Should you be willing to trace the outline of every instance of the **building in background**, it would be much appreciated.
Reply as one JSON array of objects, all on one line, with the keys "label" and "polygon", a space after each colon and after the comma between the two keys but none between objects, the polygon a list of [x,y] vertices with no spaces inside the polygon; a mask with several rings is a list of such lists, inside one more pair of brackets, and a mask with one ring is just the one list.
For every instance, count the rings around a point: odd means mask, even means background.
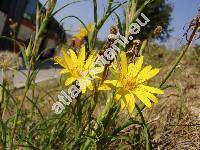
[{"label": "building in background", "polygon": [[[13,38],[17,40],[17,41],[24,42],[26,45],[30,39],[34,37],[35,33],[35,26],[36,6],[37,1],[35,0],[0,0],[0,36],[8,36]],[[48,49],[55,49],[55,48],[58,44],[66,41],[66,37],[65,32],[63,28],[56,20],[57,19],[52,19],[52,20],[49,24],[47,30],[48,30],[40,48],[41,50]],[[18,52],[19,50],[16,45],[12,42],[8,41],[9,40],[0,39],[0,51],[5,50],[9,50],[13,51]]]}]

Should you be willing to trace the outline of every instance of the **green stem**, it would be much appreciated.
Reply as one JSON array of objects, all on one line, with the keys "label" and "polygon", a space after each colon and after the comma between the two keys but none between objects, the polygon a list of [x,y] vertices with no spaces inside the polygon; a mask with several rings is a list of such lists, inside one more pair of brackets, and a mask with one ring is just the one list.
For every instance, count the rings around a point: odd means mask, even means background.
[{"label": "green stem", "polygon": [[3,95],[3,99],[5,102],[5,103],[2,115],[2,119],[3,119],[7,109],[9,102],[9,96],[7,91],[11,90],[10,89],[10,87],[8,81],[7,80],[9,79],[5,79],[8,77],[6,77],[6,73],[7,72],[3,71],[3,83],[4,81],[3,86],[5,87],[6,91],[6,93],[4,89]]},{"label": "green stem", "polygon": [[[3,87],[1,90],[1,95],[0,108],[0,116],[2,119],[2,108],[4,101],[5,94],[5,90]],[[2,69],[2,79],[3,77],[2,86],[5,87],[6,85],[6,78],[4,77],[6,77],[5,73],[5,69],[3,67]]]},{"label": "green stem", "polygon": [[0,137],[0,143],[4,148],[6,145],[6,134],[5,125],[3,121],[3,117],[2,108],[3,110],[2,106],[3,107],[5,91],[6,82],[5,79],[5,71],[3,67],[2,70],[2,74],[3,80],[1,92],[1,96],[0,107],[0,130],[1,128]]},{"label": "green stem", "polygon": [[94,14],[94,18],[95,26],[97,24],[98,18],[97,5],[97,1],[95,0],[93,0],[93,8]]},{"label": "green stem", "polygon": [[20,103],[19,109],[17,111],[15,116],[13,125],[11,133],[11,138],[10,149],[12,149],[15,136],[16,132],[15,133],[17,125],[17,124],[19,117],[19,115],[20,113],[24,102],[30,86],[29,84],[30,84],[31,67],[30,66],[28,70],[27,79],[25,85],[25,92],[22,99]]},{"label": "green stem", "polygon": [[[108,98],[107,103],[106,101],[106,105],[100,115],[98,116],[97,120],[98,124],[102,124],[104,127],[105,129],[105,126],[107,123],[108,118],[110,115],[109,116],[110,112],[109,114],[111,107],[112,109],[113,104],[112,106],[113,102],[113,98]],[[87,139],[83,148],[81,149],[84,150],[88,150],[90,146],[92,141],[89,139]],[[91,136],[95,136],[95,132],[93,131],[92,130]]]},{"label": "green stem", "polygon": [[187,45],[185,48],[178,57],[173,65],[170,70],[162,81],[159,87],[162,87],[166,82],[172,74],[182,59],[188,49],[190,45]]},{"label": "green stem", "polygon": [[121,5],[127,3],[125,2],[116,6],[112,8],[113,0],[109,0],[108,2],[108,6],[105,14],[101,20],[96,23],[98,24],[96,24],[94,29],[89,38],[89,42],[90,50],[94,49],[95,47],[96,42],[98,33],[101,28],[112,13],[120,7]]},{"label": "green stem", "polygon": [[136,108],[139,114],[142,121],[142,123],[144,130],[146,141],[146,150],[151,150],[152,148],[152,146],[150,134],[146,123],[143,115],[141,110],[136,103]]},{"label": "green stem", "polygon": [[183,110],[184,99],[183,92],[181,87],[177,87],[178,91],[180,94],[179,106],[176,116],[177,116],[177,120],[176,125],[178,124],[181,118],[181,117]]}]

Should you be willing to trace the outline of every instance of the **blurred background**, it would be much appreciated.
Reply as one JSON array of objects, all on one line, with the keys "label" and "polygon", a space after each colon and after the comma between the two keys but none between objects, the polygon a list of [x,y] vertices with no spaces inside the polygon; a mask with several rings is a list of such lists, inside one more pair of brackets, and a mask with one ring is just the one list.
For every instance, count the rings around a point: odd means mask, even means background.
[{"label": "blurred background", "polygon": [[[147,27],[143,28],[141,32],[137,35],[136,39],[142,40],[148,38],[153,43],[164,47],[168,50],[179,50],[186,41],[183,35],[185,31],[183,26],[187,26],[199,8],[199,0],[158,0],[149,7],[146,7],[143,13],[151,20]],[[70,45],[71,43],[72,36],[77,33],[82,26],[78,20],[72,17],[66,18],[68,16],[75,16],[82,20],[86,25],[93,22],[93,11],[92,0],[83,0],[82,2],[74,4],[59,12],[48,25],[47,31],[40,47],[40,51],[42,52],[41,59],[42,60],[48,59],[60,54],[60,45]],[[9,37],[27,45],[30,39],[33,39],[35,32],[36,0],[0,0],[0,35]],[[105,41],[109,33],[109,28],[113,25],[117,25],[117,19],[114,13],[109,18],[98,33],[98,38],[97,47],[101,47]],[[38,76],[38,81],[42,81],[48,79],[53,78],[58,76],[51,68],[53,64],[52,60],[45,63],[38,62],[38,67],[45,72]],[[6,39],[0,39],[0,52],[9,51],[21,55],[19,48],[15,43]],[[107,6],[107,0],[98,0],[98,13],[99,17],[102,17]],[[55,10],[57,10],[69,2],[75,2],[72,0],[58,0]],[[125,17],[123,6],[116,11],[122,19]],[[154,31],[158,26],[161,27],[162,32],[157,36],[154,35]],[[24,84],[21,78],[20,80],[16,80],[16,85],[20,85],[19,87]],[[40,0],[40,5],[44,5],[46,1],[44,0]],[[198,48],[198,40],[194,42]],[[125,2],[122,0],[117,1],[120,3]],[[23,70],[24,66],[23,64],[21,68]],[[47,73],[49,77],[45,77]],[[2,78],[0,75],[0,82]],[[46,5],[43,9],[44,12]]]}]

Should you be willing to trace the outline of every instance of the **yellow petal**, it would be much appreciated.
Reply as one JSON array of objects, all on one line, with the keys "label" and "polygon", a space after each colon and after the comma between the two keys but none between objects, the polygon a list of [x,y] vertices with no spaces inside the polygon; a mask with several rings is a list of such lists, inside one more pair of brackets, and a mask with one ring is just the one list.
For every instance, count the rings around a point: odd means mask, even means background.
[{"label": "yellow petal", "polygon": [[66,50],[62,48],[63,49],[61,49],[63,56],[64,54],[65,62],[67,65],[69,69],[73,68],[73,64],[71,59],[69,55],[67,54]]},{"label": "yellow petal", "polygon": [[119,87],[122,87],[121,83],[117,80],[105,80],[103,84],[97,89],[100,90],[110,90],[115,89]]},{"label": "yellow petal", "polygon": [[106,80],[105,79],[104,84],[109,84],[115,86],[116,86],[118,82],[118,80]]},{"label": "yellow petal", "polygon": [[152,87],[143,85],[141,85],[137,87],[142,90],[150,93],[159,94],[164,94],[164,91],[157,88]]},{"label": "yellow petal", "polygon": [[85,37],[86,35],[87,37],[87,29],[86,31],[85,27],[81,28],[77,31],[79,32],[73,36],[76,38],[77,38],[81,39]]},{"label": "yellow petal", "polygon": [[126,106],[126,102],[125,104],[124,99],[123,99],[120,101],[121,105],[121,110],[123,110]]},{"label": "yellow petal", "polygon": [[87,93],[86,92],[86,87],[84,86],[80,86],[80,88],[83,94]]},{"label": "yellow petal", "polygon": [[86,35],[87,37],[87,30],[84,28],[82,28],[78,31],[81,33],[79,33],[81,38],[85,37]]},{"label": "yellow petal", "polygon": [[93,24],[91,23],[89,23],[87,27],[88,31],[91,32],[92,32],[92,31],[94,28]]},{"label": "yellow petal", "polygon": [[121,61],[121,69],[122,77],[126,75],[127,73],[127,61],[126,54],[123,50],[120,55]]},{"label": "yellow petal", "polygon": [[107,85],[104,84],[100,86],[99,85],[98,90],[103,91],[108,91],[113,89]]},{"label": "yellow petal", "polygon": [[128,94],[128,92],[122,89],[121,89],[116,93],[115,98],[117,101],[121,99],[122,96]]},{"label": "yellow petal", "polygon": [[138,81],[141,80],[147,76],[149,72],[152,68],[152,66],[150,65],[145,67],[144,67],[140,73],[138,74],[137,79]]},{"label": "yellow petal", "polygon": [[96,74],[98,74],[102,72],[103,72],[104,68],[105,67],[94,67],[96,68],[92,68],[89,72],[90,75],[94,78],[96,78]]},{"label": "yellow petal", "polygon": [[117,101],[121,99],[122,95],[121,95],[117,93],[115,96],[115,98]]},{"label": "yellow petal", "polygon": [[83,93],[87,92],[86,91],[87,84],[81,79],[82,80],[78,80],[79,82],[80,89],[82,92]]},{"label": "yellow petal", "polygon": [[65,74],[69,73],[69,70],[67,69],[62,69],[60,72],[60,74]]},{"label": "yellow petal", "polygon": [[134,63],[130,63],[128,66],[128,76],[132,76],[133,73],[135,68],[134,69],[135,64]]},{"label": "yellow petal", "polygon": [[153,94],[145,92],[147,93],[147,97],[155,103],[157,104],[158,102],[158,100]]},{"label": "yellow petal", "polygon": [[104,84],[110,85],[109,86],[114,88],[117,87],[122,87],[122,83],[118,80],[106,80],[105,79]]},{"label": "yellow petal", "polygon": [[129,113],[132,113],[135,107],[135,99],[130,101],[129,102],[128,109]]},{"label": "yellow petal", "polygon": [[131,63],[128,67],[128,75],[132,77],[133,78],[137,76],[142,67],[144,57],[143,59],[143,56],[140,56],[137,60],[135,64],[133,63]]},{"label": "yellow petal", "polygon": [[152,94],[148,92],[144,91],[142,91],[145,96],[146,94],[146,97],[153,101],[153,102],[157,104],[158,103],[158,99]]},{"label": "yellow petal", "polygon": [[83,67],[84,66],[85,56],[85,46],[82,46],[79,52],[78,57],[78,66]]},{"label": "yellow petal", "polygon": [[73,36],[74,37],[80,39],[83,37],[82,34],[78,33]]},{"label": "yellow petal", "polygon": [[150,101],[147,97],[144,92],[137,90],[136,89],[135,93],[138,98],[149,108],[151,108],[151,106],[152,106]]},{"label": "yellow petal", "polygon": [[87,69],[91,69],[91,67],[95,67],[93,65],[97,57],[93,55],[90,55],[86,61],[84,68]]},{"label": "yellow petal", "polygon": [[[94,25],[90,23],[88,24],[88,26],[87,26],[87,30],[86,29],[85,27],[83,27],[78,30],[78,33],[73,36],[77,38],[80,38],[81,39],[84,38],[85,36],[88,36],[89,33],[91,33],[93,30],[94,29]],[[88,32],[90,32],[88,33]],[[88,31],[87,31],[88,30]]]},{"label": "yellow petal", "polygon": [[88,86],[88,87],[90,91],[94,90],[94,87],[92,83],[91,82]]},{"label": "yellow petal", "polygon": [[134,97],[133,94],[129,93],[125,95],[125,98],[128,103],[130,101],[128,100],[133,100]]},{"label": "yellow petal", "polygon": [[95,76],[96,81],[97,80],[101,80],[101,77]]},{"label": "yellow petal", "polygon": [[76,79],[77,78],[71,77],[69,78],[65,81],[65,85],[67,86],[73,83]]},{"label": "yellow petal", "polygon": [[[77,63],[77,56],[75,52],[73,51],[75,50],[69,49],[71,57],[71,58],[74,63]],[[75,64],[75,65],[76,65],[77,64]]]},{"label": "yellow petal", "polygon": [[147,76],[146,80],[150,79],[155,76],[159,73],[160,69],[153,69],[148,72],[148,76]]},{"label": "yellow petal", "polygon": [[[91,88],[90,84],[91,84],[91,81],[87,79],[79,79],[78,81],[79,81],[80,89],[82,91],[82,93],[85,93],[87,89],[87,87]],[[90,87],[89,86],[90,86]]]},{"label": "yellow petal", "polygon": [[54,61],[60,65],[65,68],[67,68],[67,65],[65,61],[63,61],[65,60],[59,57],[57,55],[54,59]]},{"label": "yellow petal", "polygon": [[132,112],[135,106],[135,99],[133,94],[129,93],[130,94],[126,94],[125,97],[125,98],[128,103],[128,109],[129,113],[133,113]]},{"label": "yellow petal", "polygon": [[141,83],[146,81],[152,78],[158,74],[159,73],[159,69],[153,69],[147,72],[147,73],[142,75],[138,75],[137,82]]}]

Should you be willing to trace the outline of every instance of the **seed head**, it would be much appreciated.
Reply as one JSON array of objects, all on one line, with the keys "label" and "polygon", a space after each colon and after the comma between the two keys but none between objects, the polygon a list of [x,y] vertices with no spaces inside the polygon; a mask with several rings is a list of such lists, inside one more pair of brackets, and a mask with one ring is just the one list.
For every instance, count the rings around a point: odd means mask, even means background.
[{"label": "seed head", "polygon": [[20,69],[18,68],[22,67],[23,63],[22,62],[22,58],[20,57],[15,53],[7,51],[3,51],[5,52],[0,52],[0,61],[1,59],[0,64],[0,68],[2,68],[6,70],[11,69]]}]

